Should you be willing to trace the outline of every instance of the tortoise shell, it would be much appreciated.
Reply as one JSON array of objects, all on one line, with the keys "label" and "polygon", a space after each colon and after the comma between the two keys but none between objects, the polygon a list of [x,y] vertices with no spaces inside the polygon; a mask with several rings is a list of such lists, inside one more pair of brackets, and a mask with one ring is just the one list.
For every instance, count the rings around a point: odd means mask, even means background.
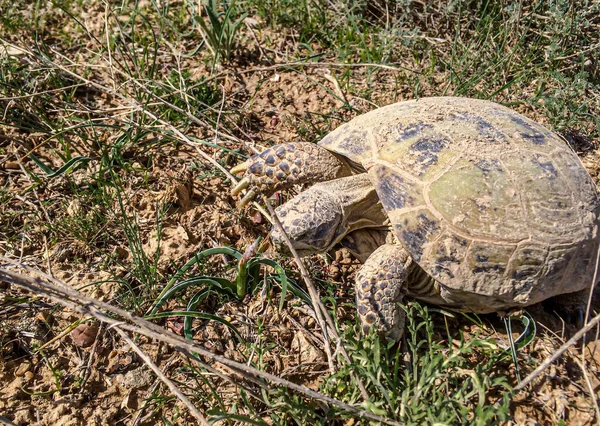
[{"label": "tortoise shell", "polygon": [[589,286],[595,270],[598,245],[599,201],[596,187],[576,155],[558,135],[520,114],[492,102],[464,98],[438,97],[397,103],[360,116],[336,129],[319,143],[323,147],[350,160],[366,170],[388,215],[396,236],[417,263],[449,291],[473,293],[497,298],[499,307],[505,301],[524,305],[538,302],[552,295],[577,291]]}]

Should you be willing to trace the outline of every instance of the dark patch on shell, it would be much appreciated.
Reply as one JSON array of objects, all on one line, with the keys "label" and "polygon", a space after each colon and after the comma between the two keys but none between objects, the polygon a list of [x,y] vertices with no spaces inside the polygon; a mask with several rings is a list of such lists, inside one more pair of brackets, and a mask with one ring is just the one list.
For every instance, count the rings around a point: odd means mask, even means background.
[{"label": "dark patch on shell", "polygon": [[383,169],[378,169],[377,174],[376,189],[380,199],[386,210],[391,210],[403,208],[407,202],[410,204],[414,203],[414,198],[401,190],[405,186],[404,181],[399,175],[383,173]]},{"label": "dark patch on shell", "polygon": [[399,229],[398,231],[406,245],[406,247],[416,262],[420,261],[423,253],[423,247],[429,240],[430,235],[440,228],[437,222],[430,220],[423,214],[418,215],[419,224],[415,230],[403,229]]},{"label": "dark patch on shell", "polygon": [[449,269],[440,265],[436,265],[435,267],[435,271],[437,275],[441,275],[443,274],[450,278],[454,278],[455,276]]},{"label": "dark patch on shell", "polygon": [[453,263],[460,264],[460,260],[455,257],[456,256],[449,255],[445,255],[437,258],[437,262],[440,263]]},{"label": "dark patch on shell", "polygon": [[475,163],[475,166],[480,169],[483,173],[483,174],[487,176],[488,175],[492,172],[494,171],[499,172],[503,172],[503,170],[500,166],[500,164],[499,160],[493,159],[495,160],[480,160],[479,162]]},{"label": "dark patch on shell", "polygon": [[474,124],[478,133],[484,138],[486,142],[495,144],[496,143],[508,143],[507,138],[491,123],[478,115],[469,113],[456,113],[450,116],[450,120],[458,120],[473,124]]},{"label": "dark patch on shell", "polygon": [[524,269],[520,270],[517,270],[512,273],[512,277],[514,280],[521,281],[528,279],[536,275],[537,271],[534,269]]},{"label": "dark patch on shell", "polygon": [[484,255],[478,254],[475,255],[475,260],[478,262],[487,262],[489,257]]},{"label": "dark patch on shell", "polygon": [[396,142],[403,142],[408,139],[412,138],[421,134],[424,130],[428,130],[433,128],[432,124],[423,123],[422,121],[418,121],[420,122],[413,123],[406,125],[399,125],[397,129],[398,131],[398,137],[396,138]]},{"label": "dark patch on shell", "polygon": [[541,161],[542,156],[541,158],[539,155],[532,159],[533,164],[537,165],[538,166],[545,171],[548,178],[550,179],[554,179],[558,177],[558,171],[554,166],[554,165],[551,160],[545,161]]},{"label": "dark patch on shell", "polygon": [[411,146],[411,150],[414,150],[422,152],[433,152],[438,153],[446,146],[449,141],[447,137],[442,136],[438,138],[432,137],[425,137],[421,138]]},{"label": "dark patch on shell", "polygon": [[544,145],[547,143],[546,138],[548,132],[543,132],[533,126],[540,126],[536,123],[532,124],[527,120],[525,118],[513,113],[507,113],[503,111],[495,111],[495,113],[499,115],[503,115],[507,117],[515,124],[525,130],[519,132],[524,139],[529,141],[535,145]]},{"label": "dark patch on shell", "polygon": [[452,255],[441,255],[436,260],[435,270],[436,274],[441,275],[439,274],[444,274],[450,278],[454,278],[454,275],[450,269],[446,265],[450,263],[459,264],[461,263],[459,259]]},{"label": "dark patch on shell", "polygon": [[501,265],[497,264],[493,265],[480,265],[473,268],[473,273],[488,273],[486,272],[502,273],[505,271],[505,267]]},{"label": "dark patch on shell", "polygon": [[370,150],[370,147],[366,140],[367,132],[354,130],[344,135],[342,140],[338,144],[339,149],[344,151],[358,156]]},{"label": "dark patch on shell", "polygon": [[411,145],[410,150],[419,152],[417,159],[421,164],[425,168],[438,162],[439,158],[437,154],[447,147],[450,141],[446,136],[440,135],[429,135],[421,138]]}]

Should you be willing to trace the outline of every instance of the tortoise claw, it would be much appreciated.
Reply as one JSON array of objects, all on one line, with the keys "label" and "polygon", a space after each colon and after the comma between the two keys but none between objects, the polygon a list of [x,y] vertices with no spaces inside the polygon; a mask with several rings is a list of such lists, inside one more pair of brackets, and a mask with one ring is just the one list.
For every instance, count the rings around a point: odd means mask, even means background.
[{"label": "tortoise claw", "polygon": [[253,200],[257,194],[257,192],[253,190],[249,190],[246,194],[238,204],[238,208],[242,208]]},{"label": "tortoise claw", "polygon": [[248,170],[249,166],[250,166],[249,161],[246,161],[234,167],[230,170],[230,173],[235,175],[238,174],[242,173]]},{"label": "tortoise claw", "polygon": [[[232,190],[232,195],[236,195],[240,193],[240,192],[248,187],[250,183],[249,179],[245,176]],[[232,168],[232,172],[233,174],[233,170]]]}]

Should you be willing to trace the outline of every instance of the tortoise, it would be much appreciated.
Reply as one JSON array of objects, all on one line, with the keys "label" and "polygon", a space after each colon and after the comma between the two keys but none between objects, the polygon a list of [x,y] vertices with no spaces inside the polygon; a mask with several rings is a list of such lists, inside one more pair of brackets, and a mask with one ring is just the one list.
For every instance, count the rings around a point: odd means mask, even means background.
[{"label": "tortoise", "polygon": [[[232,169],[233,174],[246,173],[232,194],[250,189],[239,205],[244,205],[259,193],[265,194],[300,183],[316,183],[275,210],[293,245],[300,255],[327,251],[341,241],[366,259],[356,275],[356,302],[362,328],[366,332],[372,327],[392,341],[400,339],[404,325],[404,314],[398,303],[408,296],[453,310],[486,313],[521,308],[558,295],[588,291],[597,267],[598,229],[600,206],[597,188],[576,155],[561,137],[517,112],[489,101],[455,97],[431,97],[392,104],[361,115],[342,125],[315,144],[303,142],[277,144]],[[283,247],[283,237],[275,230],[271,236],[276,246]],[[376,235],[387,232],[385,239]]]}]

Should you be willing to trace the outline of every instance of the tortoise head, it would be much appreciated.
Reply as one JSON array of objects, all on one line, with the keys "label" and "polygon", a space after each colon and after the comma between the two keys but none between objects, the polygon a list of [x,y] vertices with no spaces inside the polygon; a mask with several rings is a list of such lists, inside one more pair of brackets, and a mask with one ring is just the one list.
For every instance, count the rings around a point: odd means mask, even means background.
[{"label": "tortoise head", "polygon": [[[379,200],[376,192],[367,175],[363,173],[326,182],[317,183],[276,209],[276,213],[293,245],[300,255],[304,256],[312,253],[328,251],[349,233],[361,228],[378,228],[384,226],[388,219]],[[276,228],[272,234],[272,239],[277,249],[286,253],[287,249],[283,235]]]},{"label": "tortoise head", "polygon": [[[347,231],[344,225],[344,218],[341,206],[335,196],[325,191],[321,191],[318,186],[313,186],[276,209],[276,214],[280,221],[293,246],[300,256],[305,256],[313,253],[327,251],[341,239]],[[271,237],[277,250],[285,253],[289,251],[283,235],[278,229],[274,228]]]}]

